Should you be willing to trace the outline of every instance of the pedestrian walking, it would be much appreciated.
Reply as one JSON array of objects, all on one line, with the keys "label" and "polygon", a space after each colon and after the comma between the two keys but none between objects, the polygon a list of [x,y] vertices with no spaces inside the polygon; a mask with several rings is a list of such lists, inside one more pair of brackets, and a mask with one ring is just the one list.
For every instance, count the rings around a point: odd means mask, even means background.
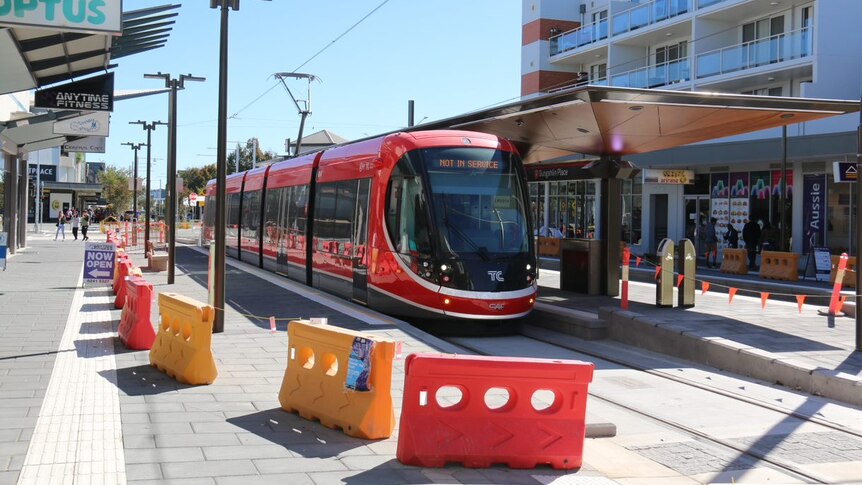
[{"label": "pedestrian walking", "polygon": [[[706,226],[705,235],[704,239],[706,244],[706,253],[705,255],[707,266],[709,269],[717,265],[717,245],[718,239],[716,231],[716,227],[717,219],[713,217]],[[712,256],[712,261],[710,264],[710,253]]]},{"label": "pedestrian walking", "polygon": [[65,241],[65,232],[66,216],[64,212],[60,211],[58,215],[57,230],[56,228],[55,236],[54,240],[57,241],[58,236],[62,234],[62,240]]},{"label": "pedestrian walking", "polygon": [[742,235],[747,251],[749,263],[747,267],[751,270],[757,270],[756,261],[757,249],[761,236],[761,230],[759,225],[753,220],[749,220],[743,227],[743,231]]},{"label": "pedestrian walking", "polygon": [[738,230],[731,224],[727,224],[727,231],[724,237],[725,241],[729,243],[728,244],[730,248],[738,248],[739,234]]},{"label": "pedestrian walking", "polygon": [[88,239],[87,233],[90,222],[91,215],[86,211],[82,213],[81,222],[81,232],[83,241],[87,241]]},{"label": "pedestrian walking", "polygon": [[78,233],[80,225],[80,217],[78,211],[73,209],[72,215],[71,224],[72,233],[74,237],[74,241],[78,239]]}]

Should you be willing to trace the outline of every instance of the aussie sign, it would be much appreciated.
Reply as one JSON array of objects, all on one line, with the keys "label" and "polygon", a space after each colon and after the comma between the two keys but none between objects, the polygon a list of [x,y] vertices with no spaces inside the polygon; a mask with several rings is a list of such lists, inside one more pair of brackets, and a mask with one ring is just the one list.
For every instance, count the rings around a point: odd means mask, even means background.
[{"label": "aussie sign", "polygon": [[93,242],[85,242],[83,282],[88,283],[112,283],[114,275],[115,247],[113,244]]},{"label": "aussie sign", "polygon": [[804,177],[804,193],[803,217],[805,238],[803,240],[803,252],[808,252],[811,248],[825,245],[826,225],[826,174],[806,174]]}]

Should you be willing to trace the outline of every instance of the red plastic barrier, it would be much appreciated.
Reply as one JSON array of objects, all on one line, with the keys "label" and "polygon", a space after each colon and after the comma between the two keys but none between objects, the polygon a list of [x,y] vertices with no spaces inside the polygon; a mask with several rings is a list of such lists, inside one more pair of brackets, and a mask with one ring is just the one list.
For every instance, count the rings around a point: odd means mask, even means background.
[{"label": "red plastic barrier", "polygon": [[133,266],[133,265],[126,255],[121,255],[117,261],[117,266],[115,269],[115,277],[112,290],[115,295],[118,295],[124,285],[125,277],[129,275],[129,272]]},{"label": "red plastic barrier", "polygon": [[131,275],[133,264],[130,260],[125,260],[120,263],[120,272],[114,305],[115,309],[122,309],[125,303],[126,291],[127,288],[126,283],[126,278]]},{"label": "red plastic barrier", "polygon": [[150,350],[155,339],[155,333],[151,321],[151,306],[153,291],[153,285],[140,277],[130,277],[126,282],[126,297],[118,329],[119,337],[126,347],[133,350]]},{"label": "red plastic barrier", "polygon": [[[582,467],[587,389],[592,379],[594,364],[569,360],[424,354],[411,354],[405,361],[405,385],[396,457],[404,465],[442,467],[448,462],[456,462],[470,468],[487,467],[501,462],[512,468],[532,468],[541,464],[549,464],[555,469],[572,469]],[[486,402],[491,394],[508,392],[508,400],[498,408],[492,410]],[[460,401],[447,407],[442,407],[440,397],[452,389],[460,391]]]}]

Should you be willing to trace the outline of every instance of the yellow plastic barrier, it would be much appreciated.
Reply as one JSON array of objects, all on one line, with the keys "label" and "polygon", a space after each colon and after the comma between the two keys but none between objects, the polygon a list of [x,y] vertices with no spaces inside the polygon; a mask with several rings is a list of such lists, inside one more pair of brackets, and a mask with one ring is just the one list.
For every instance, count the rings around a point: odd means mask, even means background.
[{"label": "yellow plastic barrier", "polygon": [[538,256],[555,257],[560,257],[560,239],[551,237],[539,237],[537,242],[538,248]]},{"label": "yellow plastic barrier", "polygon": [[[850,256],[848,259],[842,283],[842,287],[856,288],[856,257]],[[838,264],[840,259],[840,255],[831,255],[831,269],[829,283],[830,285],[834,283],[837,271]]]},{"label": "yellow plastic barrier", "polygon": [[761,255],[760,278],[790,281],[798,281],[798,261],[799,255],[795,253],[772,251],[762,251]]},{"label": "yellow plastic barrier", "polygon": [[288,327],[289,354],[287,367],[279,394],[280,405],[285,411],[296,412],[305,419],[318,420],[327,427],[340,428],[349,436],[367,439],[379,439],[391,436],[395,423],[391,391],[392,365],[396,350],[395,342],[367,334],[324,324],[315,325],[305,321],[291,321]]},{"label": "yellow plastic barrier", "polygon": [[722,262],[720,268],[720,272],[729,274],[746,275],[748,271],[747,249],[724,248],[722,254]]},{"label": "yellow plastic barrier", "polygon": [[173,377],[179,382],[192,385],[211,384],[218,374],[211,348],[211,340],[214,315],[214,309],[210,306],[175,293],[159,293],[159,310],[161,321],[154,343],[149,355],[151,365]]}]

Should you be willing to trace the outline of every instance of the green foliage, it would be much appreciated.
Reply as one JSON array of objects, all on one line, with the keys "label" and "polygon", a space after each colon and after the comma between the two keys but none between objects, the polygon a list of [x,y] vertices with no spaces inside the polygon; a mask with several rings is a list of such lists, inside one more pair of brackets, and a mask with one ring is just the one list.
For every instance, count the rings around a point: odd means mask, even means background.
[{"label": "green foliage", "polygon": [[115,213],[119,214],[129,209],[132,199],[132,191],[129,187],[130,183],[130,174],[128,169],[123,169],[110,165],[100,175],[103,190],[102,194],[108,203],[112,206]]},{"label": "green foliage", "polygon": [[[244,146],[240,145],[239,149],[240,171],[245,171],[253,168],[255,145],[255,138],[249,138]],[[236,165],[237,149],[235,147],[227,153],[227,174],[231,174],[236,172]],[[262,151],[257,142],[257,161],[260,162],[271,160],[275,157],[275,153],[270,151]]]}]

